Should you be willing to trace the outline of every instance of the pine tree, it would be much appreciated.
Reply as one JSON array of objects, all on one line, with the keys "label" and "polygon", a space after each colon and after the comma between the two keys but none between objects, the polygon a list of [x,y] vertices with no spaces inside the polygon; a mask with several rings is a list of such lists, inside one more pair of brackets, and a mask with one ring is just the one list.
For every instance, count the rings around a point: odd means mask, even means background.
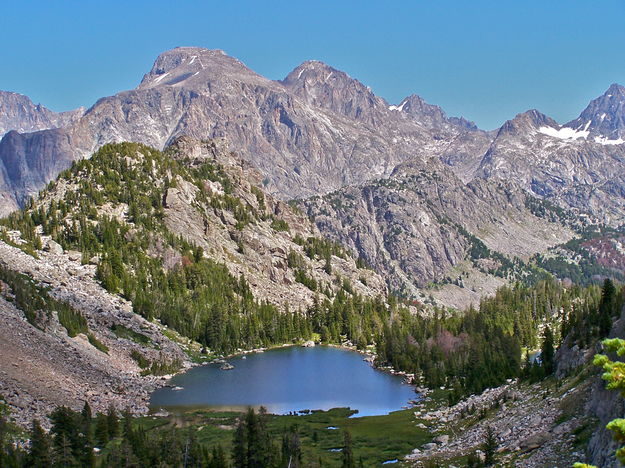
[{"label": "pine tree", "polygon": [[52,463],[52,457],[50,439],[41,426],[39,420],[34,420],[32,424],[30,439],[31,437],[31,442],[29,454],[27,458],[28,465],[34,468],[49,468]]},{"label": "pine tree", "polygon": [[213,447],[209,468],[227,468],[228,466],[226,459],[225,453],[222,446],[218,445],[219,446]]},{"label": "pine tree", "polygon": [[605,279],[602,290],[601,300],[599,306],[599,333],[601,337],[607,336],[612,326],[612,316],[616,307],[616,289],[613,283],[610,279]]},{"label": "pine tree", "polygon": [[55,459],[56,461],[55,466],[66,468],[72,468],[80,466],[74,455],[71,442],[67,434],[63,433],[55,438]]},{"label": "pine tree", "polygon": [[106,415],[102,413],[98,413],[96,417],[95,436],[96,443],[100,447],[104,447],[109,441],[109,435],[108,420]]},{"label": "pine tree", "polygon": [[544,332],[544,339],[541,352],[541,360],[545,375],[551,375],[554,371],[555,364],[554,361],[554,357],[555,353],[554,348],[554,338],[551,329],[547,326]]},{"label": "pine tree", "polygon": [[347,430],[344,433],[344,442],[342,450],[342,468],[355,468],[355,460],[354,458],[351,434]]},{"label": "pine tree", "polygon": [[484,460],[485,466],[492,466],[495,462],[495,456],[498,445],[496,436],[492,427],[488,425],[486,432],[486,437],[484,442],[482,446],[482,449],[485,455],[485,459]]},{"label": "pine tree", "polygon": [[109,440],[114,438],[118,436],[119,430],[119,422],[116,409],[113,405],[110,405],[107,411],[106,417],[107,421],[108,437]]},{"label": "pine tree", "polygon": [[240,418],[234,433],[233,440],[232,454],[231,456],[233,461],[236,468],[247,468],[247,454],[246,431],[245,422],[244,418]]}]

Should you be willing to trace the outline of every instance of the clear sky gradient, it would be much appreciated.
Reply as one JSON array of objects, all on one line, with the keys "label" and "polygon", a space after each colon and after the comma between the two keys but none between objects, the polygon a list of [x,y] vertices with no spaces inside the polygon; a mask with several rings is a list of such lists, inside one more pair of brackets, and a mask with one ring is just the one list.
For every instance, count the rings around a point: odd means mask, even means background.
[{"label": "clear sky gradient", "polygon": [[97,98],[135,87],[160,52],[184,44],[225,50],[259,73],[273,79],[281,79],[298,64],[309,59],[320,59],[360,80],[393,105],[414,92],[431,103],[442,106],[449,115],[460,115],[475,121],[481,128],[492,129],[522,111],[534,107],[563,123],[576,117],[589,100],[603,93],[612,82],[625,83],[625,0],[502,0],[324,1],[181,0],[177,1],[7,0],[0,11],[0,89],[24,94],[56,111],[92,105]]}]

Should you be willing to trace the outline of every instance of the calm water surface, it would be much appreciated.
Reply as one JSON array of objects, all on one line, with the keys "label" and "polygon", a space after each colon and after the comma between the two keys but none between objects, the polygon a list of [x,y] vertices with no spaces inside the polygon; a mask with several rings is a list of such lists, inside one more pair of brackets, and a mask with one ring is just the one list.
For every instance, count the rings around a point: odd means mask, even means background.
[{"label": "calm water surface", "polygon": [[280,414],[307,409],[329,409],[337,407],[348,407],[359,410],[358,416],[386,414],[400,409],[417,397],[412,387],[403,383],[401,378],[374,369],[363,360],[363,356],[355,352],[324,346],[305,348],[293,346],[240,357],[233,358],[228,361],[236,367],[232,370],[219,370],[219,364],[210,364],[194,368],[173,378],[171,384],[183,389],[161,388],[154,392],[151,398],[151,405],[154,409],[176,406],[197,406],[221,409],[264,405],[270,413]]}]

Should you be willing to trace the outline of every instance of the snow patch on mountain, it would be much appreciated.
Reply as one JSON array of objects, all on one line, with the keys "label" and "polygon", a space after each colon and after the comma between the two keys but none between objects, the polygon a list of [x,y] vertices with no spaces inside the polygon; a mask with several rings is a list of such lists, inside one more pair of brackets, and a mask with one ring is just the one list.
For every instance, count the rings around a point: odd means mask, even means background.
[{"label": "snow patch on mountain", "polygon": [[615,140],[611,140],[605,137],[595,137],[594,141],[602,145],[619,145],[625,143],[625,141],[621,138]]},{"label": "snow patch on mountain", "polygon": [[158,83],[159,82],[164,78],[169,75],[169,72],[166,73],[157,77],[154,81],[154,83]]},{"label": "snow patch on mountain", "polygon": [[575,140],[581,138],[586,139],[590,132],[586,130],[580,131],[567,127],[563,127],[558,129],[551,127],[544,126],[539,128],[539,132],[546,135],[556,138],[564,140]]},{"label": "snow patch on mountain", "polygon": [[401,112],[408,101],[406,100],[405,99],[399,106],[395,106],[393,105],[389,106],[389,110],[393,111],[397,111]]}]

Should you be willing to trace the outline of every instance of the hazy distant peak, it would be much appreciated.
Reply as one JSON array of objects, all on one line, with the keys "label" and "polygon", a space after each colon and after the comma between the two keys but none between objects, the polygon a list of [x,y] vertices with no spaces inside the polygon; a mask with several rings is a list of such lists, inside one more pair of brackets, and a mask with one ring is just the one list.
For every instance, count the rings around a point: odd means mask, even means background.
[{"label": "hazy distant peak", "polygon": [[444,110],[440,107],[429,103],[420,96],[415,94],[412,94],[403,99],[398,105],[391,105],[387,108],[392,111],[403,113],[418,121],[419,123],[431,126],[449,124],[455,127],[460,127],[472,130],[478,130],[478,127],[472,122],[462,117],[448,117]]},{"label": "hazy distant peak", "polygon": [[40,104],[34,104],[29,97],[18,93],[6,91],[0,91],[0,137],[11,130],[15,130],[21,133],[66,126],[78,119],[84,112],[84,108],[58,113],[52,111]]}]

